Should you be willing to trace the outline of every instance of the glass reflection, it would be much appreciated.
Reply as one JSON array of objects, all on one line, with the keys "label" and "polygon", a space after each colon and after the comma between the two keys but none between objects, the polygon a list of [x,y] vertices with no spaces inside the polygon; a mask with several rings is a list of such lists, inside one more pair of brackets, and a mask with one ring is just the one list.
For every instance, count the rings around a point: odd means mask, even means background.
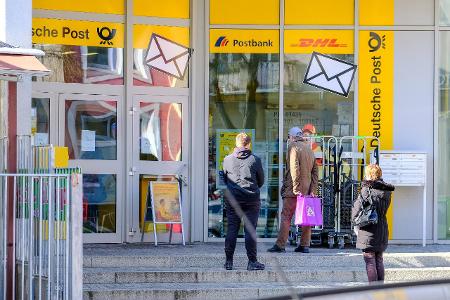
[{"label": "glass reflection", "polygon": [[39,58],[44,65],[48,67],[52,71],[49,76],[34,78],[34,80],[53,82],[79,83],[123,85],[123,48],[113,48],[86,46],[37,44],[33,47],[44,51],[46,55]]},{"label": "glass reflection", "polygon": [[49,125],[50,107],[50,99],[46,98],[32,98],[31,121],[31,131],[33,138],[34,145],[38,146],[45,145],[49,144],[50,123]]},{"label": "glass reflection", "polygon": [[116,175],[110,174],[83,174],[83,233],[116,233]]},{"label": "glass reflection", "polygon": [[145,58],[147,49],[143,49],[135,48],[133,52],[134,63],[133,80],[133,84],[136,86],[152,86],[171,87],[184,88],[188,87],[189,77],[189,67],[183,80],[181,80],[154,69],[149,68],[145,62]]},{"label": "glass reflection", "polygon": [[65,100],[66,123],[65,136],[65,144],[69,149],[69,159],[90,159],[113,160],[117,159],[117,105],[116,101],[95,101],[73,100]]},{"label": "glass reflection", "polygon": [[208,200],[208,233],[210,237],[224,237],[227,225],[225,216],[223,190],[225,186],[221,181],[219,174],[223,157],[229,154],[234,148],[234,138],[237,133],[244,130],[252,136],[252,151],[261,158],[266,177],[266,181],[261,190],[261,209],[257,229],[258,237],[273,237],[277,236],[278,204],[278,112],[279,102],[279,54],[210,54],[210,61],[209,119]]},{"label": "glass reflection", "polygon": [[181,104],[173,103],[154,103],[140,102],[140,159],[150,161],[180,161],[182,158],[182,113]]},{"label": "glass reflection", "polygon": [[438,239],[445,240],[450,240],[450,92],[450,57],[449,53],[450,47],[450,32],[445,31],[440,33],[440,66],[439,95],[438,128],[438,175],[436,179],[438,182]]}]

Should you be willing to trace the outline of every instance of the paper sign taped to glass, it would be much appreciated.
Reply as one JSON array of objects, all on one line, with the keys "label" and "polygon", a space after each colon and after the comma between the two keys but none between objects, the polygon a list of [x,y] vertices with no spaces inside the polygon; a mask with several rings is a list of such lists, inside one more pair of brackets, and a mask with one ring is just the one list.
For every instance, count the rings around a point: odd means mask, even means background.
[{"label": "paper sign taped to glass", "polygon": [[190,55],[190,50],[189,48],[174,42],[161,36],[156,34],[152,34],[148,48],[147,54],[145,60],[146,64],[150,67],[182,80],[184,78],[187,68]]},{"label": "paper sign taped to glass", "polygon": [[357,66],[342,60],[315,52],[313,53],[304,78],[303,83],[347,97],[348,96]]}]

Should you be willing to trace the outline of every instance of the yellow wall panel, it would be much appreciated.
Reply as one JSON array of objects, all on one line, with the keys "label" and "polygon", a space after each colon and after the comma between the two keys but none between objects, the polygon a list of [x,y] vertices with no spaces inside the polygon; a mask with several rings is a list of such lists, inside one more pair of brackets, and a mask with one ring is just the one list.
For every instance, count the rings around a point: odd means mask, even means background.
[{"label": "yellow wall panel", "polygon": [[394,0],[360,0],[359,4],[360,16],[359,21],[361,25],[394,25]]},{"label": "yellow wall panel", "polygon": [[316,24],[323,25],[350,25],[354,24],[354,1],[352,0],[305,0],[285,0],[285,25],[312,25]]},{"label": "yellow wall panel", "polygon": [[33,0],[32,3],[33,9],[59,10],[66,11],[74,11],[83,12],[98,13],[125,14],[125,0],[63,0]]},{"label": "yellow wall panel", "polygon": [[279,0],[210,0],[210,24],[260,24],[275,25],[279,24]]},{"label": "yellow wall panel", "polygon": [[354,34],[352,30],[285,30],[284,35],[284,52],[290,54],[310,54],[314,51],[327,54],[354,54]]},{"label": "yellow wall panel", "polygon": [[133,5],[134,15],[141,16],[159,17],[166,18],[177,18],[188,19],[190,14],[189,0],[163,0],[165,1],[157,0],[134,0]]},{"label": "yellow wall panel", "polygon": [[153,33],[155,33],[175,42],[185,46],[189,48],[189,28],[187,27],[164,26],[150,25],[136,24],[134,26],[133,47],[135,48],[146,49],[150,41],[150,38]]},{"label": "yellow wall panel", "polygon": [[230,29],[210,29],[210,52],[213,53],[279,53],[279,30],[252,30]]},{"label": "yellow wall panel", "polygon": [[[359,36],[359,77],[358,122],[358,134],[362,136],[374,136],[379,138],[381,150],[393,150],[393,125],[394,93],[394,31],[360,31]],[[393,203],[387,213],[389,232],[389,238],[392,239],[393,217]]]}]

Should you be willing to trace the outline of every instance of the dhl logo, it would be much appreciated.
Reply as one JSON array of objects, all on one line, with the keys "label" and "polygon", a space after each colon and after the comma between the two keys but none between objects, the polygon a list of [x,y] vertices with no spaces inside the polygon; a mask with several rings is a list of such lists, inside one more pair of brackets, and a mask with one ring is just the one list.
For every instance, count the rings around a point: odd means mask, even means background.
[{"label": "dhl logo", "polygon": [[300,38],[298,44],[293,44],[290,46],[297,47],[332,47],[330,48],[339,47],[347,47],[348,45],[349,44],[337,43],[337,39],[321,38],[316,39],[308,38]]}]

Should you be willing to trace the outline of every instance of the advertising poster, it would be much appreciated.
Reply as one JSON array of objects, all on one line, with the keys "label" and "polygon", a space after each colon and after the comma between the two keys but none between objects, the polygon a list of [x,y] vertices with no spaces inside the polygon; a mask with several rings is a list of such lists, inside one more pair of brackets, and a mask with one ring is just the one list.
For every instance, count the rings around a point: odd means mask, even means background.
[{"label": "advertising poster", "polygon": [[179,186],[179,182],[165,182],[158,181],[154,182],[151,182],[151,194],[153,202],[153,209],[154,213],[155,223],[181,223],[181,202]]},{"label": "advertising poster", "polygon": [[250,136],[251,140],[251,149],[254,144],[255,134],[255,129],[217,129],[216,132],[216,182],[217,188],[221,188],[225,187],[223,180],[219,177],[219,172],[223,170],[223,161],[225,157],[233,152],[235,147],[236,141],[236,137],[239,133],[244,132]]}]

